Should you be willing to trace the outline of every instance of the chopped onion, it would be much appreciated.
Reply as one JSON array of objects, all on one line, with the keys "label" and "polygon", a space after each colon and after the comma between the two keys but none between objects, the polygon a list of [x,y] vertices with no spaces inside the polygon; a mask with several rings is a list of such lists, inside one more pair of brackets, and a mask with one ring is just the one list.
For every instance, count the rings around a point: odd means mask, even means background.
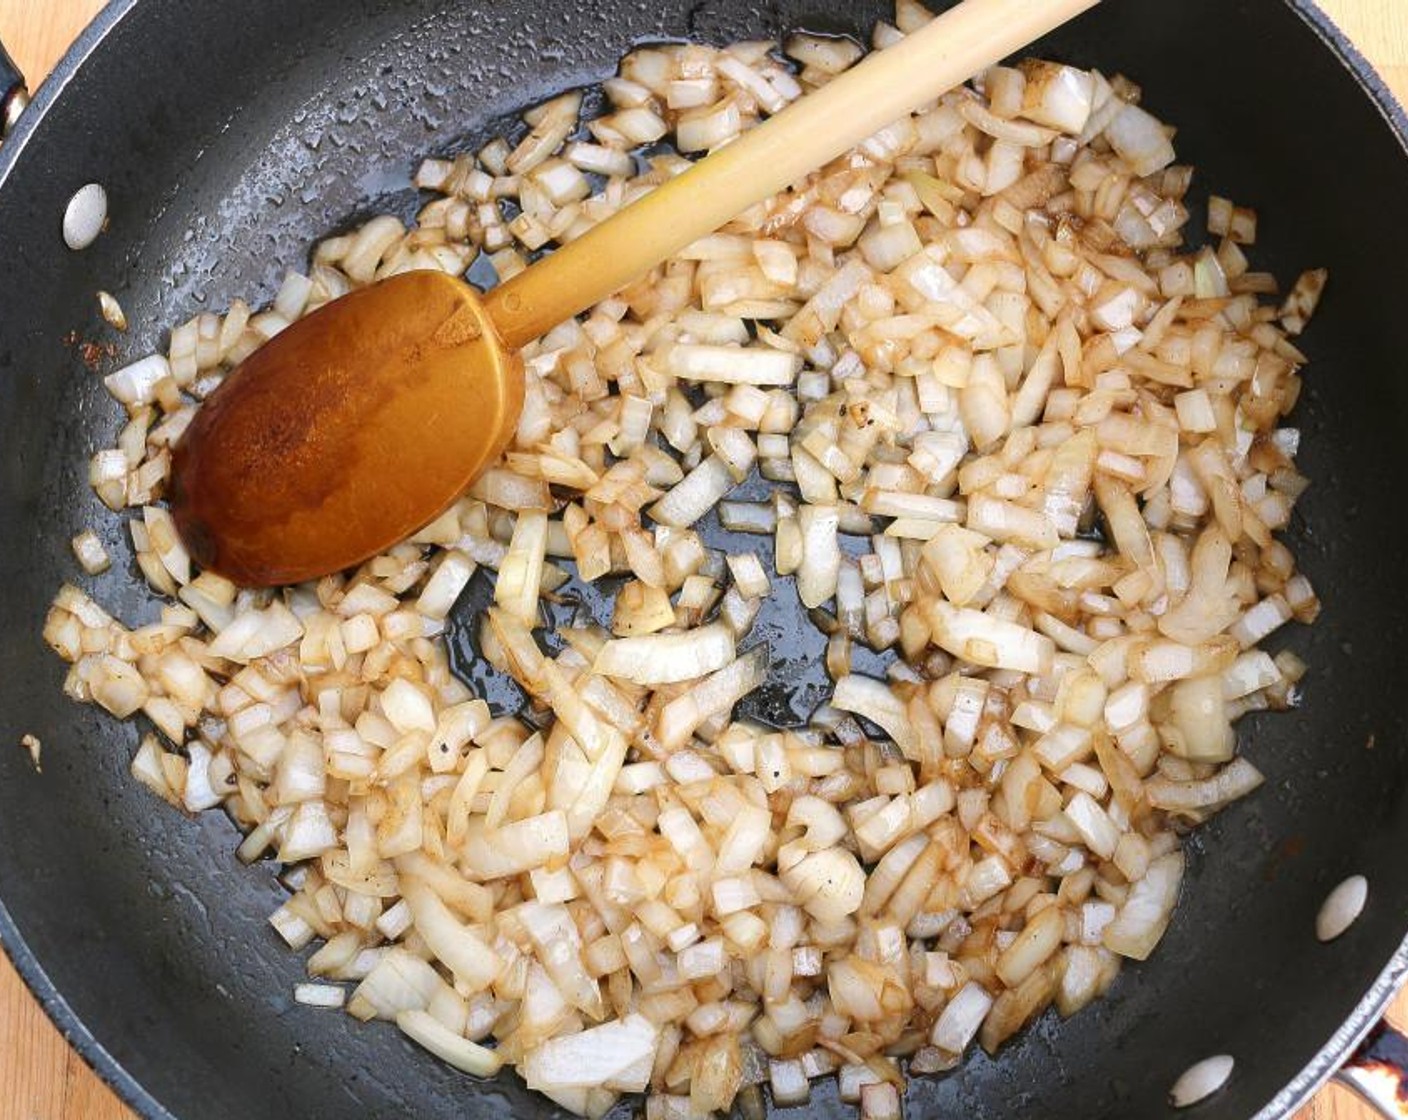
[{"label": "chopped onion", "polygon": [[976,1035],[993,1004],[993,999],[983,987],[975,982],[969,981],[951,998],[935,1021],[930,1036],[930,1042],[940,1049],[956,1055],[961,1055]]},{"label": "chopped onion", "polygon": [[429,887],[412,878],[402,878],[401,891],[411,910],[414,922],[430,951],[453,972],[457,980],[471,991],[478,991],[488,986],[498,974],[502,964],[499,956],[469,928],[461,922]]},{"label": "chopped onion", "polygon": [[1168,166],[1175,158],[1174,150],[1163,125],[1143,109],[1131,104],[1125,104],[1107,126],[1104,133],[1111,146],[1128,165],[1136,176],[1147,176]]},{"label": "chopped onion", "polygon": [[71,544],[73,551],[81,566],[90,574],[99,574],[110,566],[111,560],[100,539],[92,530],[85,530],[73,537]]},{"label": "chopped onion", "polygon": [[1039,966],[1052,956],[1061,945],[1065,930],[1065,919],[1060,909],[1054,906],[1047,908],[1032,918],[997,960],[995,970],[1004,983],[1011,987],[1019,985]]},{"label": "chopped onion", "polygon": [[833,707],[863,716],[886,731],[905,754],[913,756],[918,748],[918,740],[903,703],[885,683],[864,676],[848,675],[837,681],[831,699]]},{"label": "chopped onion", "polygon": [[790,385],[795,378],[801,363],[800,356],[761,346],[725,346],[676,343],[656,356],[663,369],[674,376],[694,381],[762,385]]},{"label": "chopped onion", "polygon": [[[310,983],[295,985],[294,992],[295,1001],[306,1006],[325,1009],[341,1009],[346,1001],[346,992],[343,988],[333,985]],[[402,1014],[415,1014],[414,1011]]]},{"label": "chopped onion", "polygon": [[810,1100],[810,1083],[801,1063],[795,1060],[771,1060],[769,1064],[769,1083],[774,1105],[781,1108],[805,1105]]},{"label": "chopped onion", "polygon": [[163,381],[171,377],[171,368],[165,356],[153,354],[121,368],[104,378],[104,384],[112,396],[122,404],[134,407],[151,403],[155,398],[155,388]]},{"label": "chopped onion", "polygon": [[842,848],[830,848],[810,853],[782,873],[782,880],[802,907],[820,921],[827,924],[834,924],[854,913],[859,909],[864,894],[865,876],[854,856]]},{"label": "chopped onion", "polygon": [[806,608],[819,606],[835,595],[841,564],[841,553],[837,538],[839,520],[836,508],[811,505],[803,505],[797,513],[800,536],[801,560],[797,570],[797,584],[799,597]]},{"label": "chopped onion", "polygon": [[1054,654],[1054,646],[1050,639],[1031,630],[976,610],[955,607],[936,598],[928,604],[928,618],[935,643],[949,652],[980,665],[1035,674],[1044,673]]},{"label": "chopped onion", "polygon": [[899,1095],[895,1085],[889,1082],[880,1082],[863,1086],[860,1091],[861,1117],[865,1120],[900,1120],[901,1114]]},{"label": "chopped onion", "polygon": [[1094,99],[1094,81],[1089,73],[1070,67],[1033,59],[1023,65],[1022,72],[1026,78],[1020,114],[1033,122],[1073,135],[1079,135],[1089,119]]},{"label": "chopped onion", "polygon": [[360,1019],[377,1018],[394,1019],[403,1011],[415,1009],[424,1010],[438,991],[446,985],[430,964],[403,949],[391,948],[382,954],[354,992],[348,1003],[348,1010]]},{"label": "chopped onion", "polygon": [[730,663],[736,656],[733,633],[723,623],[714,624],[679,633],[615,639],[603,645],[593,665],[593,671],[607,676],[623,678],[640,685],[668,684],[694,679],[715,671]]},{"label": "chopped onion", "polygon": [[547,533],[547,519],[544,513],[524,509],[518,516],[508,551],[501,562],[495,588],[495,603],[530,627],[537,622],[539,593],[542,582]]},{"label": "chopped onion", "polygon": [[237,615],[208,646],[210,655],[241,663],[248,663],[291,645],[303,636],[303,627],[295,615],[278,600],[262,610],[248,610]]},{"label": "chopped onion", "polygon": [[1194,812],[1223,805],[1246,795],[1263,783],[1263,777],[1254,765],[1244,758],[1236,758],[1214,776],[1205,780],[1180,782],[1164,778],[1154,778],[1145,784],[1149,800],[1155,807],[1174,812]]},{"label": "chopped onion", "polygon": [[503,1065],[503,1059],[496,1053],[451,1031],[425,1010],[406,1009],[395,1016],[397,1025],[405,1034],[446,1063],[463,1072],[480,1077],[493,1077]]},{"label": "chopped onion", "polygon": [[633,1014],[580,1032],[548,1040],[525,1055],[522,1066],[523,1076],[529,1088],[544,1090],[587,1088],[611,1084],[622,1092],[638,1092],[646,1088],[660,1035],[659,1029],[643,1016]]},{"label": "chopped onion", "polygon": [[553,810],[542,814],[505,824],[496,829],[472,830],[463,846],[465,865],[470,874],[483,881],[518,875],[568,855],[569,847],[568,821],[561,810]]},{"label": "chopped onion", "polygon": [[1133,884],[1128,896],[1112,921],[1105,927],[1102,940],[1105,947],[1123,956],[1138,960],[1146,960],[1163,935],[1175,907],[1184,869],[1184,858],[1181,852],[1172,852],[1151,862],[1144,878]]},{"label": "chopped onion", "polygon": [[688,528],[705,515],[734,485],[731,474],[722,460],[715,455],[704,460],[658,502],[650,508],[650,516],[660,523],[677,528]]}]

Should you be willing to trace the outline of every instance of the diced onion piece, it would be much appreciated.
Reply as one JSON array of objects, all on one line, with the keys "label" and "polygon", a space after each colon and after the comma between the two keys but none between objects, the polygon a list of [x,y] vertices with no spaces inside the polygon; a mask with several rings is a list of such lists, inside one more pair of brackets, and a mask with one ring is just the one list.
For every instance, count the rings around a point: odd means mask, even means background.
[{"label": "diced onion piece", "polygon": [[445,553],[421,593],[416,603],[416,608],[421,614],[433,619],[445,619],[473,575],[476,567],[475,563],[467,554],[455,548]]},{"label": "diced onion piece", "polygon": [[501,562],[495,588],[495,603],[527,625],[532,626],[537,622],[539,593],[542,583],[547,533],[547,517],[543,512],[524,510],[518,516],[508,551]]},{"label": "diced onion piece", "polygon": [[798,511],[798,525],[800,532],[801,561],[797,571],[798,595],[805,607],[819,607],[835,594],[841,565],[841,552],[837,539],[839,519],[836,508],[804,504]]},{"label": "diced onion piece", "polygon": [[1174,150],[1163,125],[1146,111],[1132,104],[1126,104],[1115,116],[1106,128],[1105,135],[1114,150],[1129,166],[1136,176],[1147,176],[1168,166],[1175,158]]},{"label": "diced onion piece", "polygon": [[454,973],[455,977],[472,991],[484,990],[496,977],[502,966],[500,958],[482,939],[457,918],[431,888],[413,878],[402,877],[402,893],[411,910],[416,927],[432,953]]},{"label": "diced onion piece", "polygon": [[132,407],[153,403],[156,386],[171,377],[171,368],[166,357],[159,354],[152,354],[120,369],[104,378],[104,384],[112,396],[122,404]]},{"label": "diced onion piece", "polygon": [[431,964],[400,948],[391,948],[382,954],[354,992],[348,1003],[349,1012],[359,1018],[395,1019],[400,1012],[412,1009],[424,1010],[436,994],[444,987],[444,983]]},{"label": "diced onion piece", "polygon": [[785,53],[804,65],[830,75],[841,73],[855,63],[863,54],[862,48],[851,39],[837,36],[826,36],[798,33],[790,36],[785,43]]},{"label": "diced onion piece", "polygon": [[778,1107],[793,1107],[806,1104],[810,1098],[810,1084],[801,1063],[795,1060],[775,1060],[769,1061],[769,1084],[774,1104]]},{"label": "diced onion piece", "polygon": [[1102,940],[1105,947],[1123,956],[1138,960],[1146,960],[1166,930],[1176,903],[1184,869],[1184,858],[1181,852],[1175,851],[1152,861],[1143,879],[1133,884],[1128,896],[1112,921],[1105,927]]},{"label": "diced onion piece", "polygon": [[901,1114],[898,1090],[893,1083],[887,1081],[863,1086],[860,1095],[861,1110],[859,1115],[865,1120],[900,1120]]},{"label": "diced onion piece", "polygon": [[769,841],[772,817],[768,809],[753,804],[740,807],[720,841],[714,867],[715,875],[739,874],[762,860]]},{"label": "diced onion piece", "polygon": [[1099,803],[1088,793],[1081,791],[1074,796],[1066,808],[1066,814],[1089,849],[1104,860],[1113,857],[1119,837],[1119,831]]},{"label": "diced onion piece", "polygon": [[294,986],[294,1001],[306,1006],[327,1009],[341,1009],[346,1001],[346,990],[335,985],[312,983],[305,983]]},{"label": "diced onion piece", "polygon": [[84,530],[73,538],[71,544],[73,551],[81,566],[90,574],[98,574],[107,569],[112,561],[98,536],[91,530]]},{"label": "diced onion piece", "polygon": [[649,509],[650,516],[661,524],[677,528],[688,528],[705,515],[734,485],[732,476],[724,462],[715,455],[705,459],[663,497]]},{"label": "diced onion piece", "polygon": [[997,960],[995,970],[1004,983],[1011,987],[1019,985],[1039,966],[1052,956],[1061,945],[1065,929],[1064,915],[1058,907],[1052,906],[1043,910],[1030,920]]},{"label": "diced onion piece", "polygon": [[209,645],[208,650],[211,655],[237,662],[246,663],[291,645],[303,636],[303,628],[297,617],[278,599],[262,610],[247,610],[234,618]]},{"label": "diced onion piece", "polygon": [[801,365],[801,356],[762,346],[729,346],[676,343],[656,356],[665,371],[675,376],[693,381],[776,386],[792,384]]},{"label": "diced onion piece", "polygon": [[1093,107],[1094,81],[1088,72],[1071,67],[1033,59],[1021,67],[1026,79],[1020,114],[1037,124],[1078,136],[1085,127]]},{"label": "diced onion piece", "polygon": [[951,998],[935,1021],[930,1034],[930,1042],[940,1049],[952,1054],[961,1055],[976,1035],[993,1004],[993,997],[979,984],[970,980]]},{"label": "diced onion piece", "polygon": [[490,880],[522,874],[532,869],[567,856],[569,848],[569,836],[566,815],[560,810],[552,810],[539,815],[504,824],[495,829],[484,828],[471,831],[463,846],[465,865],[472,875],[482,880]]},{"label": "diced onion piece", "polygon": [[1172,812],[1194,813],[1224,805],[1249,793],[1260,785],[1264,780],[1259,770],[1246,758],[1237,758],[1209,779],[1181,782],[1157,776],[1145,784],[1150,805]]},{"label": "diced onion piece", "polygon": [[1281,321],[1288,333],[1294,336],[1302,333],[1316,309],[1328,280],[1327,269],[1308,270],[1301,274],[1280,310]]},{"label": "diced onion piece", "polygon": [[[278,855],[280,862],[291,863],[316,857],[337,846],[338,836],[329,816],[326,804],[320,800],[309,800],[299,803],[288,821]],[[220,799],[209,791],[203,807],[210,807]],[[193,808],[189,798],[191,786],[188,778],[187,795],[187,808]],[[192,745],[193,759],[200,747]]]},{"label": "diced onion piece", "polygon": [[919,746],[917,734],[909,719],[905,705],[885,683],[871,678],[852,674],[837,680],[831,699],[832,707],[860,715],[881,727],[908,756],[914,756]]},{"label": "diced onion piece", "polygon": [[864,893],[865,876],[854,856],[843,848],[835,847],[808,854],[782,874],[782,880],[802,907],[824,924],[834,924],[859,910]]},{"label": "diced onion piece", "polygon": [[397,1025],[405,1034],[446,1063],[463,1072],[480,1077],[493,1077],[500,1069],[504,1061],[497,1053],[463,1037],[448,1028],[428,1012],[417,1009],[406,1009],[395,1016]]},{"label": "diced onion piece", "polygon": [[[637,1092],[646,1089],[653,1060],[660,1038],[659,1029],[641,1014],[630,1015],[575,1034],[552,1038],[526,1053],[520,1069],[529,1088],[543,1090],[591,1088],[615,1082],[620,1092]],[[622,1076],[643,1068],[644,1076],[629,1078]]]},{"label": "diced onion piece", "polygon": [[1054,645],[1050,638],[1017,624],[996,618],[977,610],[956,607],[936,598],[927,604],[927,615],[935,644],[955,655],[979,665],[1034,674],[1044,673],[1054,654]]},{"label": "diced onion piece", "polygon": [[700,677],[722,668],[734,660],[736,654],[733,634],[723,623],[712,624],[680,633],[614,639],[603,645],[593,665],[593,672],[608,676],[627,679],[639,685],[654,685],[680,682]]},{"label": "diced onion piece", "polygon": [[1170,713],[1172,725],[1178,733],[1176,742],[1170,744],[1176,753],[1193,760],[1207,762],[1226,762],[1232,758],[1236,743],[1236,736],[1227,715],[1223,679],[1219,674],[1179,680],[1170,689]]}]

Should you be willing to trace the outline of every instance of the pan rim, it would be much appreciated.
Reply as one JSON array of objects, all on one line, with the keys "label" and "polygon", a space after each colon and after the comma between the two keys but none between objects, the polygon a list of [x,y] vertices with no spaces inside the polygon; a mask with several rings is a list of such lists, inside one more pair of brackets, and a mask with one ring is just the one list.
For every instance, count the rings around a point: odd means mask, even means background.
[{"label": "pan rim", "polygon": [[[40,964],[36,954],[22,934],[4,901],[0,898],[0,948],[60,1034],[86,1064],[142,1120],[180,1120],[156,1099],[91,1032]],[[136,5],[139,0],[110,0],[77,37],[37,89],[14,130],[0,146],[0,191],[4,188],[46,115],[89,57],[99,49],[107,37]]]},{"label": "pan rim", "polygon": [[84,62],[94,53],[113,30],[140,0],[110,0],[72,43],[35,92],[31,102],[20,116],[16,127],[0,146],[0,190],[4,187],[43,119],[77,74]]},{"label": "pan rim", "polygon": [[[38,957],[20,932],[5,903],[0,898],[0,947],[52,1023],[90,1069],[142,1120],[180,1120],[138,1082],[88,1028],[39,963]],[[0,191],[4,188],[41,122],[84,64],[139,0],[110,0],[78,36],[42,82],[14,130],[0,147]]]},{"label": "pan rim", "polygon": [[[34,950],[20,932],[4,901],[0,898],[0,947],[41,1007],[79,1057],[143,1120],[180,1120],[136,1080],[88,1028],[42,967]],[[1378,1022],[1408,976],[1408,932],[1404,936],[1375,979],[1347,1017],[1298,1073],[1256,1112],[1252,1120],[1284,1120],[1306,1103],[1337,1071]],[[111,0],[76,39],[42,83],[13,133],[0,148],[0,191],[4,187],[47,114],[89,58],[141,0]],[[1408,109],[1399,103],[1377,71],[1314,0],[1281,0],[1348,72],[1376,109],[1408,159]]]},{"label": "pan rim", "polygon": [[[1391,1003],[1408,978],[1408,931],[1377,977],[1335,1032],[1297,1074],[1253,1116],[1252,1120],[1283,1120],[1307,1103],[1312,1095],[1335,1076],[1367,1035],[1382,1019]],[[1366,96],[1373,102],[1388,129],[1408,158],[1408,109],[1392,94],[1383,78],[1315,0],[1283,0],[1351,76]]]}]

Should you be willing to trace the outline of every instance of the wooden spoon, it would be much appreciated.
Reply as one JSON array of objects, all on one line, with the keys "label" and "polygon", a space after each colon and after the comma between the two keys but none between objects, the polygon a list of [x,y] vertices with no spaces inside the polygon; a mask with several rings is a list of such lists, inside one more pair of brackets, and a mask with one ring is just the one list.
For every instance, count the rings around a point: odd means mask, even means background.
[{"label": "wooden spoon", "polygon": [[401,274],[334,300],[277,335],[241,364],[205,402],[175,449],[170,497],[174,521],[198,564],[248,586],[299,582],[352,566],[394,545],[441,513],[500,455],[513,436],[523,397],[523,375],[515,350],[625,286],[676,252],[915,109],[1084,11],[1099,0],[966,0],[913,34],[862,62],[483,296],[458,278],[428,270]]}]

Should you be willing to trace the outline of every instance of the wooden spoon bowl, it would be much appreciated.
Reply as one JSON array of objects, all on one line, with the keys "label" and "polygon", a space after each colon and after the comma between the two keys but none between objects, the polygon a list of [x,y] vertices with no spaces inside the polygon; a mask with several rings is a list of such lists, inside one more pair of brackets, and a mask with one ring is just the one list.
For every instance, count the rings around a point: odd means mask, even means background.
[{"label": "wooden spoon bowl", "polygon": [[441,513],[503,450],[511,438],[524,393],[519,357],[500,342],[481,300],[470,286],[441,272],[416,271],[400,274],[330,302],[251,355],[204,403],[174,451],[171,505],[178,530],[195,562],[241,584],[258,586],[301,582],[382,552]]}]

